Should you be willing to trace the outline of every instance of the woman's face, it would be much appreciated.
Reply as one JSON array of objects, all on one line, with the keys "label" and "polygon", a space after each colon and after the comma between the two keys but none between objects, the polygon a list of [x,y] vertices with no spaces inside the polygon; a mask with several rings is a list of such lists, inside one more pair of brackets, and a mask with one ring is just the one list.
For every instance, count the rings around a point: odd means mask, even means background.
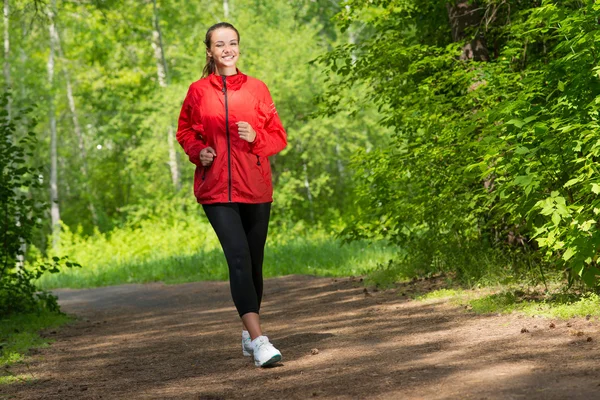
[{"label": "woman's face", "polygon": [[229,68],[235,68],[239,55],[239,42],[237,34],[234,30],[227,28],[220,28],[212,32],[211,39],[210,49],[207,50],[208,55],[214,59],[216,65],[218,69]]}]

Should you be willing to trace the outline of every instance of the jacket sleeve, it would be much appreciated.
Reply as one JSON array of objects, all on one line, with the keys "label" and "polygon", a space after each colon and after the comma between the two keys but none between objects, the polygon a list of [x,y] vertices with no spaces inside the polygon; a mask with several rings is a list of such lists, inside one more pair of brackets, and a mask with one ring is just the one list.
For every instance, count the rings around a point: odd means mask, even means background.
[{"label": "jacket sleeve", "polygon": [[197,105],[197,95],[194,89],[190,87],[183,103],[178,122],[178,127],[176,137],[178,141],[188,156],[190,161],[196,165],[200,166],[201,164],[199,156],[202,149],[208,147],[204,139],[204,130],[200,118]]},{"label": "jacket sleeve", "polygon": [[253,154],[264,157],[268,157],[278,153],[287,146],[287,136],[272,99],[268,88],[264,85],[263,102],[259,106],[258,112],[264,119],[263,127],[256,129],[256,137],[254,142],[250,143],[250,150]]}]

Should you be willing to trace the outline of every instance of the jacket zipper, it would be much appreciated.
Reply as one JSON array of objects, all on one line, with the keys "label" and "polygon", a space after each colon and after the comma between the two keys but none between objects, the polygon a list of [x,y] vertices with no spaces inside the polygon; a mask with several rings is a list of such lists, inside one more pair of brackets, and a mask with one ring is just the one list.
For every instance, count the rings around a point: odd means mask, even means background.
[{"label": "jacket zipper", "polygon": [[228,200],[231,204],[232,200],[232,183],[231,160],[231,152],[230,135],[228,119],[228,101],[227,92],[226,77],[225,75],[222,76],[223,86],[222,90],[224,95],[225,111],[226,133],[227,138],[228,160]]}]

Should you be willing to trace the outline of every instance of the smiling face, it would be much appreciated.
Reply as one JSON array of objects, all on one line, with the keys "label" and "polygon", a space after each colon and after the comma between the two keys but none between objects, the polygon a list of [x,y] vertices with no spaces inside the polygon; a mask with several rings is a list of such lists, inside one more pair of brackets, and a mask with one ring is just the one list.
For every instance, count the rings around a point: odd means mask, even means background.
[{"label": "smiling face", "polygon": [[239,39],[237,33],[233,30],[229,28],[219,28],[211,33],[210,47],[207,51],[208,56],[214,60],[219,74],[224,75],[230,75],[236,73],[236,66],[239,56]]}]

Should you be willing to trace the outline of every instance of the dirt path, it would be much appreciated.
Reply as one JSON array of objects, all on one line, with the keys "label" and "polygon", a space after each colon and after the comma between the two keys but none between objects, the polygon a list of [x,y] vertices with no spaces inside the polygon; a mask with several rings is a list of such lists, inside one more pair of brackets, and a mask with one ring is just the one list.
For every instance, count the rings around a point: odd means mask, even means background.
[{"label": "dirt path", "polygon": [[30,378],[29,382],[0,387],[0,398],[31,399],[309,399],[600,399],[600,323],[583,319],[555,322],[556,328],[549,328],[551,320],[515,316],[476,316],[444,303],[410,301],[403,296],[426,282],[401,286],[394,290],[365,293],[358,280],[289,276],[267,280],[263,311],[265,332],[284,355],[283,363],[274,368],[258,369],[241,354],[239,325],[226,282],[204,282],[169,286],[160,284],[130,285],[84,290],[57,290],[64,311],[80,316],[80,321],[56,332],[46,332],[57,340],[50,348],[36,351],[29,365],[12,368]]}]

